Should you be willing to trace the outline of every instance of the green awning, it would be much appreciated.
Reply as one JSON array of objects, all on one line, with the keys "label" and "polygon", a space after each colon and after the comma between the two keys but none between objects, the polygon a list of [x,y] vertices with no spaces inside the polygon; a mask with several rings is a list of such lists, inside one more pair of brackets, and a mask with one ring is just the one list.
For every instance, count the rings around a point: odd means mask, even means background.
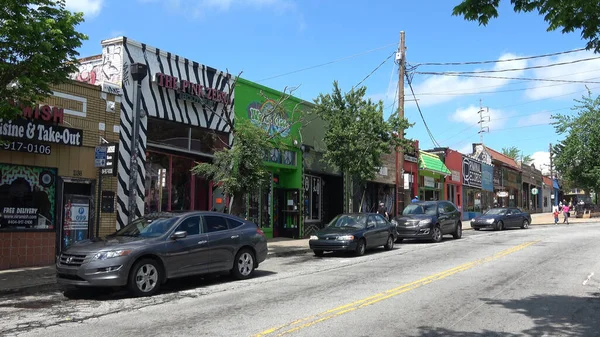
[{"label": "green awning", "polygon": [[431,172],[443,175],[450,175],[451,173],[445,165],[440,159],[437,155],[432,154],[425,152],[419,151],[419,169],[431,171]]}]

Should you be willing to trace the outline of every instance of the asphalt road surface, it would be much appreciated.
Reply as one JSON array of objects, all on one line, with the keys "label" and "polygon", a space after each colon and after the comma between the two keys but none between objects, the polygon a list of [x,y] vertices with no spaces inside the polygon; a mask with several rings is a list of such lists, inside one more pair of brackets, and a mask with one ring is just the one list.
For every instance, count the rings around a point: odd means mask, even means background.
[{"label": "asphalt road surface", "polygon": [[333,254],[318,259],[310,255],[269,259],[262,265],[255,279],[234,283],[226,278],[188,279],[170,283],[162,293],[151,298],[129,298],[124,294],[104,291],[87,293],[50,293],[0,299],[0,335],[57,336],[329,336],[598,336],[600,331],[600,224],[535,226],[527,230],[467,232],[461,240],[446,239],[440,244],[406,242],[388,252],[377,250],[359,258]]}]

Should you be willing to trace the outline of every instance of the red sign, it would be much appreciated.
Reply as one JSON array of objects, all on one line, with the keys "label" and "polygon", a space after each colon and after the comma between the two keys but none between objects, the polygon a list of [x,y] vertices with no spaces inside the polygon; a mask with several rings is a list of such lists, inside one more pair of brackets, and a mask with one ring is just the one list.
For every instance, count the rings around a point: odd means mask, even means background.
[{"label": "red sign", "polygon": [[[22,111],[22,115],[24,118],[60,124],[63,124],[64,118],[64,108],[53,107],[49,105],[42,105],[38,104],[33,107],[29,106],[25,106],[21,104],[19,107]],[[16,106],[15,102],[11,102],[12,105]]]},{"label": "red sign", "polygon": [[224,104],[228,104],[229,98],[226,93],[213,88],[209,88],[202,85],[185,80],[179,80],[177,77],[158,72],[155,75],[154,80],[159,87],[175,90],[180,94],[180,98],[187,100],[196,101],[194,98],[200,98]]}]

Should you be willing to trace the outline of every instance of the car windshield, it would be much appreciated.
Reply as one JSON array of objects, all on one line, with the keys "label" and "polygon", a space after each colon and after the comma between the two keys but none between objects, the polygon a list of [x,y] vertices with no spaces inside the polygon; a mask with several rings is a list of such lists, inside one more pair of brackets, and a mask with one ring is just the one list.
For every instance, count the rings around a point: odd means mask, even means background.
[{"label": "car windshield", "polygon": [[504,209],[497,208],[495,209],[491,209],[489,210],[484,214],[489,215],[505,215],[507,211],[508,210]]},{"label": "car windshield", "polygon": [[110,236],[144,237],[158,237],[164,235],[178,219],[177,217],[166,217],[162,218],[153,218],[155,219],[141,218],[137,219],[131,223],[120,230]]},{"label": "car windshield", "polygon": [[403,210],[402,215],[436,215],[436,205],[432,204],[427,204],[423,205],[417,204],[411,204],[413,205],[409,205]]},{"label": "car windshield", "polygon": [[356,228],[358,229],[365,228],[366,224],[367,214],[353,214],[351,215],[339,215],[331,221],[328,225],[329,228]]}]

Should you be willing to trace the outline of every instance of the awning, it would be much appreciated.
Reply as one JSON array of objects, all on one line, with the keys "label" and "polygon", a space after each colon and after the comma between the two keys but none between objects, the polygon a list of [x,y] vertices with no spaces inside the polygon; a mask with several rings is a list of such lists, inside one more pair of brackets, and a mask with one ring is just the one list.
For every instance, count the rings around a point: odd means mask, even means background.
[{"label": "awning", "polygon": [[419,169],[431,171],[431,172],[443,175],[451,175],[451,173],[445,165],[440,159],[437,155],[436,155],[421,151],[419,151]]}]

